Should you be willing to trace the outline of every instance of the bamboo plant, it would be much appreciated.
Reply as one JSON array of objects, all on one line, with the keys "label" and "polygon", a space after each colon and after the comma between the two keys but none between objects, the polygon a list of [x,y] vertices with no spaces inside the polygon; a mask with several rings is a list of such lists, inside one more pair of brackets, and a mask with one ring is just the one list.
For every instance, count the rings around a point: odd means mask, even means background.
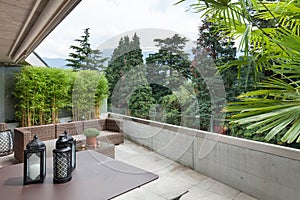
[{"label": "bamboo plant", "polygon": [[30,126],[43,124],[56,123],[58,120],[58,111],[66,107],[72,103],[69,100],[69,89],[70,91],[72,81],[69,77],[72,72],[67,70],[38,67],[27,66],[22,68],[20,72],[16,74],[16,86],[14,92],[14,94],[18,102],[16,106],[16,115],[19,119],[22,126]]}]

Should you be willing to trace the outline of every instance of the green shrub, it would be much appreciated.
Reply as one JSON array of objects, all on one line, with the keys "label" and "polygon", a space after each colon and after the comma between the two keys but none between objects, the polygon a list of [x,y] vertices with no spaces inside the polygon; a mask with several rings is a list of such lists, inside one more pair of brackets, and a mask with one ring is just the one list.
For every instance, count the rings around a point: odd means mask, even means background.
[{"label": "green shrub", "polygon": [[98,129],[94,128],[87,128],[89,129],[85,129],[83,133],[85,136],[91,137],[95,137],[99,136],[100,132]]}]

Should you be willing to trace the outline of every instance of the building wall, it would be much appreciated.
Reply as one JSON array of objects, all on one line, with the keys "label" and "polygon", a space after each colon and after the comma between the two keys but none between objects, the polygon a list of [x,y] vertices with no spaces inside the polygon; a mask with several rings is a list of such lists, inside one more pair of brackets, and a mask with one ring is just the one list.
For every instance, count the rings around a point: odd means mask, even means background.
[{"label": "building wall", "polygon": [[10,121],[15,119],[15,108],[14,108],[16,101],[14,97],[13,96],[13,91],[15,83],[14,74],[14,73],[20,71],[21,67],[16,65],[8,65],[0,64],[0,122],[3,122],[8,120]]},{"label": "building wall", "polygon": [[299,187],[300,183],[300,150],[264,143],[248,140],[207,132],[181,127],[165,124],[157,122],[132,118],[115,114],[109,114],[110,117],[116,118],[120,118],[124,120],[124,133],[127,138],[137,143],[208,176],[220,181],[243,192],[262,200],[290,200],[299,199],[300,193]]}]

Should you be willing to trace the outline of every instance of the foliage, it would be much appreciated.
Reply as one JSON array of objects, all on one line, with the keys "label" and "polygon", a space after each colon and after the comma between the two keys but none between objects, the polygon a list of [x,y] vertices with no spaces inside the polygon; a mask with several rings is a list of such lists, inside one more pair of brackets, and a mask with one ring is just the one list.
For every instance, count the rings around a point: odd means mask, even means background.
[{"label": "foliage", "polygon": [[86,65],[87,67],[86,60],[92,51],[91,46],[89,42],[90,33],[89,32],[89,28],[85,28],[87,29],[84,29],[84,35],[80,37],[82,38],[80,39],[75,39],[76,42],[79,42],[79,46],[71,45],[70,48],[71,49],[75,51],[73,54],[73,52],[69,54],[70,59],[66,59],[69,63],[66,65],[72,67],[75,71],[85,67]]},{"label": "foliage", "polygon": [[100,108],[102,101],[108,97],[108,82],[103,73],[101,73],[99,79],[96,90],[95,95],[95,118],[100,118]]},{"label": "foliage", "polygon": [[[143,64],[143,58],[142,51],[140,47],[139,37],[135,33],[131,41],[128,36],[120,39],[118,47],[114,51],[110,60],[107,68],[105,71],[105,75],[108,81],[109,87],[109,91],[110,95],[108,101],[109,99],[109,104],[113,103],[111,98],[116,85],[119,81],[120,84],[125,83],[129,83],[128,79],[130,79],[133,73],[126,75],[131,70],[135,70],[138,66]],[[120,109],[128,107],[128,99],[127,97],[130,92],[131,88],[126,87],[122,89],[118,95],[118,99],[114,101],[116,107],[120,108]]]},{"label": "foliage", "polygon": [[185,77],[189,79],[189,68],[190,62],[188,59],[188,54],[184,52],[184,48],[187,41],[189,41],[185,37],[181,37],[180,35],[176,34],[170,38],[160,39],[153,39],[157,43],[156,45],[159,49],[158,53],[150,54],[148,58],[146,58],[147,70],[147,77],[152,79],[150,79],[152,83],[161,83],[162,80],[167,80],[165,84],[166,87],[175,83],[176,81],[176,73],[174,73],[174,70],[178,72]]},{"label": "foliage", "polygon": [[94,128],[88,128],[87,130],[86,128],[83,132],[84,135],[88,137],[96,137],[100,135],[100,131],[98,129]]},{"label": "foliage", "polygon": [[161,84],[158,84],[158,82],[152,82],[149,84],[152,90],[152,96],[154,99],[156,103],[160,103],[161,102],[161,98],[167,95],[171,95],[172,94],[172,90]]},{"label": "foliage", "polygon": [[108,94],[108,88],[107,81],[104,75],[97,72],[89,71],[71,72],[73,71],[54,68],[50,68],[26,66],[20,72],[16,74],[16,86],[14,92],[14,94],[17,100],[16,109],[16,115],[22,126],[29,126],[53,123],[57,123],[59,113],[64,109],[69,109],[73,107],[73,120],[79,120],[79,116],[87,118],[95,117],[99,116],[99,109],[101,102]]},{"label": "foliage", "polygon": [[210,124],[211,123],[212,103],[211,95],[209,85],[214,85],[212,82],[214,81],[211,74],[212,69],[211,68],[215,66],[211,58],[208,57],[206,53],[203,53],[203,48],[200,47],[195,53],[194,60],[191,66],[191,74],[192,74],[191,78],[194,88],[195,94],[197,97],[198,102],[199,106],[200,124],[200,129],[203,130],[209,130]]},{"label": "foliage", "polygon": [[[169,38],[161,39],[153,39],[159,49],[157,53],[150,54],[146,59],[146,77],[152,89],[152,94],[155,100],[157,105],[163,105],[161,106],[156,106],[155,111],[153,112],[159,113],[163,112],[163,119],[161,118],[162,116],[155,116],[156,120],[162,120],[165,122],[173,124],[180,124],[180,111],[176,102],[176,97],[172,95],[172,91],[178,88],[183,82],[189,78],[189,68],[190,62],[188,59],[188,54],[184,50],[185,45],[188,40],[184,37],[177,34]],[[168,101],[170,104],[166,105]]]},{"label": "foliage", "polygon": [[200,26],[199,27],[199,36],[197,40],[197,47],[203,47],[208,56],[210,57],[215,61],[216,61],[218,66],[222,65],[222,63],[226,63],[230,60],[234,60],[236,56],[236,47],[234,47],[234,41],[224,33],[219,31],[219,29],[216,24],[212,22],[210,17],[209,16],[205,16]]},{"label": "foliage", "polygon": [[104,53],[99,50],[97,48],[96,50],[92,50],[91,52],[86,59],[86,62],[88,67],[82,69],[84,69],[97,70],[101,72],[104,72],[106,68],[107,67],[103,64],[109,59],[107,58],[103,58],[102,55]]},{"label": "foliage", "polygon": [[130,115],[134,117],[144,118],[145,119],[149,119],[149,114],[150,110],[155,102],[153,97],[152,96],[152,91],[150,86],[148,85],[142,85],[136,89],[130,97],[129,102]]},{"label": "foliage", "polygon": [[[228,60],[233,58],[235,54],[235,51],[232,47],[232,43],[228,45],[224,43],[228,40],[223,39],[223,44],[217,40],[222,37],[219,35],[214,35],[215,33],[213,27],[205,20],[199,30],[200,34],[197,43],[197,48],[194,49],[194,59],[192,64],[188,58],[188,54],[183,51],[187,41],[186,38],[182,37],[177,34],[170,38],[154,40],[159,48],[158,53],[150,54],[148,58],[146,58],[147,68],[147,79],[151,84],[153,96],[156,98],[157,104],[162,106],[157,106],[157,113],[163,113],[163,120],[168,123],[179,125],[180,124],[184,126],[200,128],[208,131],[211,119],[211,103],[210,92],[206,83],[209,82],[212,86],[214,80],[211,68],[216,65],[210,61],[218,58],[219,62]],[[189,80],[193,87],[189,87],[190,91],[194,91],[193,95],[197,97],[193,101],[179,100],[180,93],[185,93],[182,89],[188,80]],[[194,112],[190,113],[186,112],[187,106],[184,104],[193,105]],[[195,122],[196,123],[187,123],[186,117]],[[211,58],[213,53],[215,55]],[[179,87],[181,92],[178,91]],[[218,103],[213,104],[217,105]]]},{"label": "foliage", "polygon": [[72,96],[73,116],[73,120],[79,121],[80,120],[86,120],[95,118],[100,116],[98,112],[100,105],[101,101],[106,97],[107,93],[107,81],[103,74],[99,73],[98,71],[86,70],[77,71],[77,75],[75,79]]},{"label": "foliage", "polygon": [[162,105],[163,110],[158,112],[162,112],[162,121],[166,123],[177,125],[180,125],[181,121],[181,107],[180,102],[175,94],[170,94],[172,95],[169,95],[162,97],[161,105]]},{"label": "foliage", "polygon": [[[220,25],[219,27],[227,27],[219,30],[235,38],[241,36],[241,43],[240,48],[244,50],[244,59],[227,64],[225,67],[238,66],[239,70],[241,65],[250,61],[255,63],[253,72],[258,72],[266,70],[272,71],[272,77],[259,83],[256,90],[244,93],[239,96],[240,101],[232,103],[224,111],[236,113],[232,117],[233,123],[243,124],[247,124],[247,128],[262,134],[268,142],[277,136],[280,136],[282,142],[292,143],[295,142],[300,142],[299,93],[299,81],[300,72],[298,68],[300,61],[300,27],[299,12],[300,10],[298,1],[286,1],[266,2],[253,0],[249,1],[208,1],[204,0],[192,5],[192,7],[198,11],[203,11],[211,16],[214,21]],[[266,22],[270,23],[273,27],[265,26]],[[286,128],[284,135],[279,134]]]},{"label": "foliage", "polygon": [[68,66],[72,67],[74,71],[81,70],[79,69],[88,70],[86,69],[93,70],[97,70],[101,71],[105,70],[104,63],[107,59],[102,57],[102,52],[99,50],[95,50],[91,49],[91,45],[89,42],[90,33],[89,32],[89,28],[85,28],[87,29],[84,29],[84,35],[79,38],[81,39],[75,39],[76,42],[79,42],[79,46],[73,45],[70,46],[70,49],[74,50],[76,52],[73,52],[69,53],[69,59],[65,60],[68,61],[67,67]]},{"label": "foliage", "polygon": [[233,69],[227,69],[222,71],[217,75],[213,74],[218,72],[216,69],[226,63],[235,60],[236,52],[236,48],[232,45],[235,45],[231,38],[218,31],[218,29],[215,23],[211,22],[209,16],[205,16],[199,28],[199,36],[197,40],[197,46],[193,50],[194,58],[191,67],[191,79],[194,85],[195,93],[196,93],[199,105],[200,123],[200,129],[205,130],[209,130],[211,123],[215,124],[219,119],[219,114],[224,105],[225,100],[225,93],[221,97],[222,92],[219,92],[217,87],[224,84],[226,92],[226,99],[234,99],[237,92],[240,88],[236,81],[237,71]]},{"label": "foliage", "polygon": [[168,123],[174,124],[175,125],[179,125],[192,128],[200,128],[199,107],[197,98],[193,92],[193,87],[192,82],[188,81],[171,94],[163,97],[162,100],[162,105],[158,113],[162,113],[162,117],[161,121]]},{"label": "foliage", "polygon": [[[244,59],[236,62],[228,63],[227,67],[234,66],[238,66],[239,69],[246,62],[255,61],[255,70],[260,71],[271,68],[274,61],[274,59],[285,57],[289,54],[285,47],[284,43],[291,44],[293,40],[297,39],[299,32],[299,21],[298,17],[300,8],[297,4],[297,1],[281,1],[277,2],[268,1],[266,2],[254,0],[247,1],[243,0],[237,2],[232,0],[222,1],[210,1],[202,0],[190,6],[197,12],[203,12],[202,16],[209,15],[214,22],[218,24],[218,31],[220,31],[234,39],[241,39],[239,49],[243,50],[244,54]],[[289,41],[289,35],[293,35],[293,39]],[[288,38],[284,37],[285,34]]]},{"label": "foliage", "polygon": [[252,123],[247,127],[250,129],[260,127],[262,127],[255,131],[258,133],[268,133],[264,136],[268,142],[284,129],[289,128],[281,139],[284,142],[293,143],[295,140],[300,141],[299,135],[300,125],[299,117],[296,113],[300,113],[299,107],[300,97],[298,93],[298,87],[294,85],[294,81],[291,81],[284,78],[280,79],[276,78],[271,78],[259,84],[261,90],[257,90],[240,95],[239,98],[242,101],[231,103],[226,110],[228,112],[241,112],[232,116],[235,123],[244,124]]},{"label": "foliage", "polygon": [[29,126],[42,124],[55,123],[58,121],[58,116],[59,110],[70,106],[69,96],[69,92],[71,88],[72,78],[71,72],[67,70],[38,67],[26,66],[16,75],[16,86],[14,92],[14,94],[18,102],[16,106],[16,115],[22,126]]}]

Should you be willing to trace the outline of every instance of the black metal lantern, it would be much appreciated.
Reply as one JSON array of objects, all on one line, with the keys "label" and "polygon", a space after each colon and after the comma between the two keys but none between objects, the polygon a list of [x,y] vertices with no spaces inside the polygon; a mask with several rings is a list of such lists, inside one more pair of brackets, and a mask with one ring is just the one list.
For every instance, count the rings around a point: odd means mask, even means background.
[{"label": "black metal lantern", "polygon": [[65,130],[64,135],[67,139],[68,140],[68,144],[70,145],[72,154],[71,159],[72,172],[76,167],[76,141],[71,135],[67,133],[67,130],[66,132]]},{"label": "black metal lantern", "polygon": [[71,148],[65,135],[60,135],[57,141],[56,142],[56,149],[53,149],[53,182],[56,183],[64,183],[70,181],[72,177],[71,174],[72,171],[71,160],[72,153]]},{"label": "black metal lantern", "polygon": [[23,181],[24,185],[28,184],[37,183],[43,183],[44,180],[46,175],[46,145],[35,135],[32,141],[31,141],[26,145],[26,149],[24,151],[24,177]]}]

